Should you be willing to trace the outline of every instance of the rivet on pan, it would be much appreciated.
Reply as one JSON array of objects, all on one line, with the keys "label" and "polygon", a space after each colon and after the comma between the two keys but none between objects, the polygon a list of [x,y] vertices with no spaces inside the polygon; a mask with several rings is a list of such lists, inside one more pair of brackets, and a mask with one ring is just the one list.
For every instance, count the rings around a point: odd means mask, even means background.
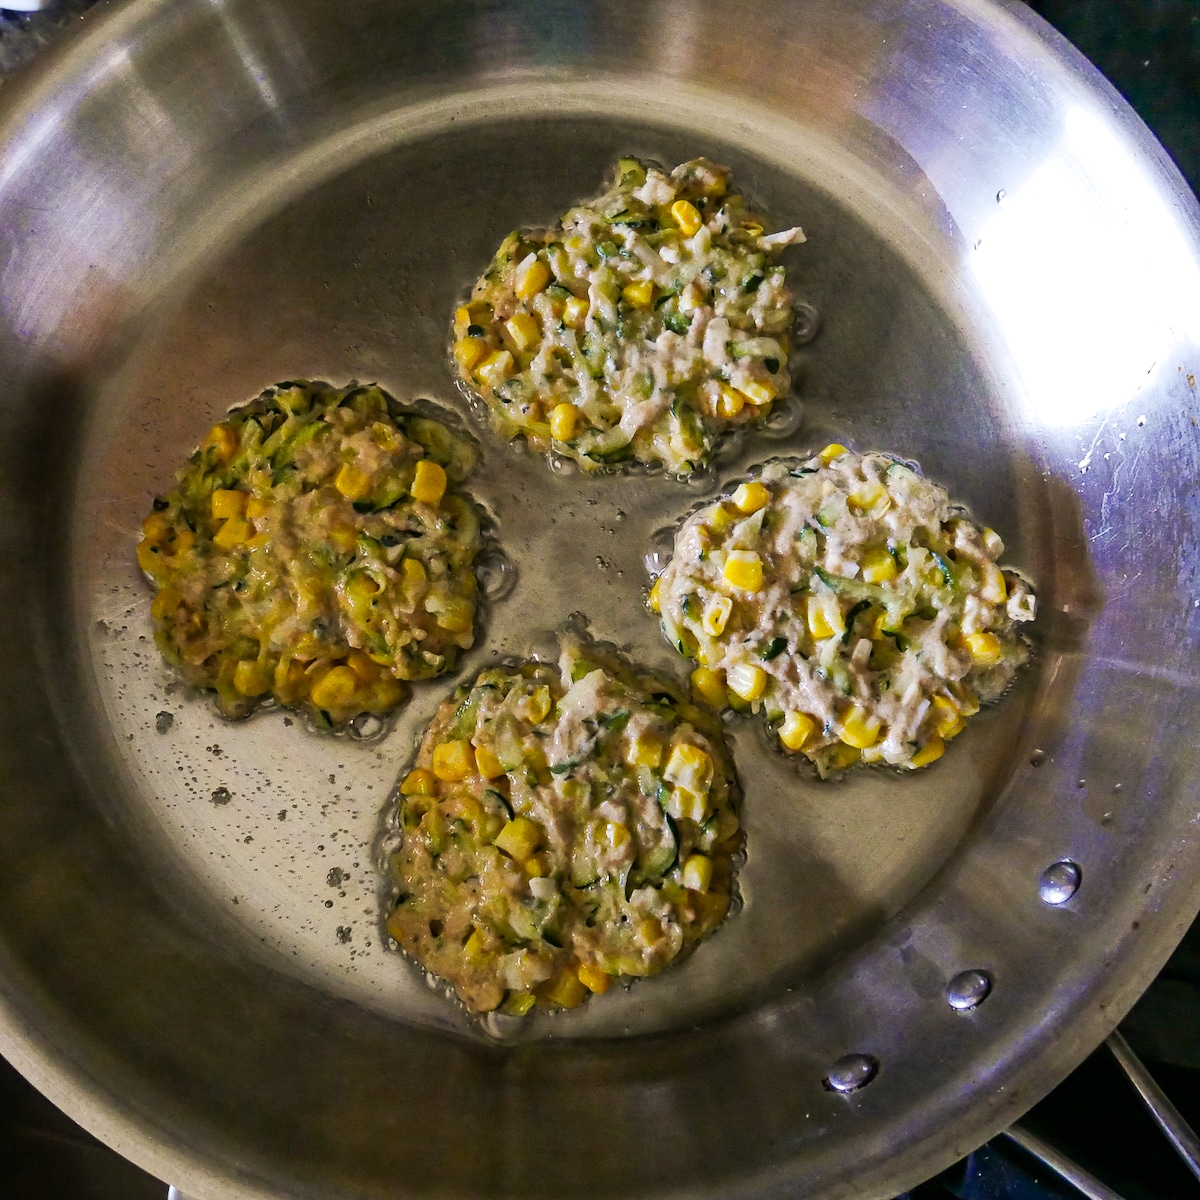
[{"label": "rivet on pan", "polygon": [[968,1011],[975,1008],[985,1000],[991,991],[992,985],[991,978],[984,972],[973,968],[961,972],[948,982],[945,995],[950,1006],[959,1011]]},{"label": "rivet on pan", "polygon": [[1053,905],[1063,904],[1075,894],[1081,884],[1081,871],[1077,864],[1069,860],[1062,860],[1053,864],[1044,871],[1040,879],[1038,888],[1039,896],[1045,903]]},{"label": "rivet on pan", "polygon": [[824,1082],[829,1089],[845,1094],[860,1089],[872,1081],[878,1071],[878,1062],[868,1055],[854,1053],[843,1056],[834,1063]]}]

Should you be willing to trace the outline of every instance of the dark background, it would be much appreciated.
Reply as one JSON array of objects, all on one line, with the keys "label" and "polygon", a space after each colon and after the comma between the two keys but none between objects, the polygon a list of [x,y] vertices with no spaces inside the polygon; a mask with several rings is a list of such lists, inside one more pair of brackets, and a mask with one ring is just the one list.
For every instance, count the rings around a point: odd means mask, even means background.
[{"label": "dark background", "polygon": [[[1101,69],[1158,136],[1195,192],[1200,192],[1200,0],[1034,0],[1029,6],[1053,25]],[[1025,1118],[1027,1127],[1049,1140],[1129,1200],[1200,1200],[1200,1185],[1179,1162],[1140,1105],[1111,1057],[1102,1048]],[[137,1169],[81,1131],[0,1059],[0,1200],[165,1200],[166,1186]],[[1127,1038],[1192,1125],[1200,1125],[1200,922],[1122,1026]],[[910,1200],[1074,1200],[1080,1195],[1003,1139],[999,1139],[910,1193]],[[57,0],[49,10],[28,16],[0,11],[0,85],[91,6],[92,0]]]}]

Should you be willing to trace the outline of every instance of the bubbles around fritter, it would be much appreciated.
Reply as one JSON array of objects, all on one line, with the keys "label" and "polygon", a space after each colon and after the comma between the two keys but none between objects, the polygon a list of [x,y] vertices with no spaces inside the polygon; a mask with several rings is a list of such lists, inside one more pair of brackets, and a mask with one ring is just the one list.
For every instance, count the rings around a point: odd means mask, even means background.
[{"label": "bubbles around fritter", "polygon": [[307,712],[319,727],[339,727],[361,712],[385,715],[406,697],[408,680],[428,679],[453,669],[460,651],[473,645],[478,590],[472,566],[481,545],[480,519],[472,503],[456,489],[474,465],[474,449],[439,422],[402,408],[378,386],[335,389],[322,383],[292,382],[277,385],[212,428],[179,476],[177,488],[155,501],[136,552],[139,564],[158,589],[151,608],[157,645],[191,685],[215,692],[221,713],[242,718],[267,699]]},{"label": "bubbles around fritter", "polygon": [[658,974],[716,929],[730,909],[735,856],[742,844],[737,811],[739,792],[718,720],[611,657],[568,643],[558,668],[540,663],[486,671],[442,706],[423,737],[416,765],[401,784],[396,823],[401,842],[391,861],[399,897],[386,923],[391,936],[430,972],[450,982],[470,1011],[523,1014],[536,1004],[572,1008],[621,977]]},{"label": "bubbles around fritter", "polygon": [[834,444],[806,463],[773,462],[731,494],[688,517],[675,536],[672,559],[651,587],[651,607],[660,613],[664,634],[681,653],[699,662],[692,678],[694,692],[712,704],[763,713],[777,728],[781,746],[811,758],[822,775],[866,761],[915,768],[934,762],[982,703],[999,698],[1029,654],[1018,628],[1035,617],[1035,598],[1027,581],[996,564],[1005,547],[995,531],[980,528],[941,488],[904,463],[883,454],[860,455]]},{"label": "bubbles around fritter", "polygon": [[688,475],[706,464],[723,429],[760,422],[792,386],[788,366],[794,313],[778,251],[805,238],[800,228],[767,234],[763,218],[746,211],[742,197],[731,190],[729,171],[702,158],[681,164],[668,174],[631,157],[619,160],[613,181],[604,193],[571,209],[554,228],[511,233],[455,319],[453,355],[463,383],[484,398],[503,437],[523,436],[534,449],[566,455],[591,470],[626,460],[662,464],[670,474]]}]

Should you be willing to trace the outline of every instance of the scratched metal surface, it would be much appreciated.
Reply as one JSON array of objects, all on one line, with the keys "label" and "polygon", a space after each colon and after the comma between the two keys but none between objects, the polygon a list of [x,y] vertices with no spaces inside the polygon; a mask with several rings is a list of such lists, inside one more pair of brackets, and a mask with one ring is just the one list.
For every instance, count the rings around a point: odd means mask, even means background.
[{"label": "scratched metal surface", "polygon": [[[2,306],[4,544],[17,568],[0,581],[16,632],[0,648],[22,695],[6,698],[0,940],[3,1051],[74,1115],[143,1165],[199,1196],[889,1194],[926,1175],[1010,1121],[1095,1045],[1158,967],[1197,908],[1194,784],[1194,392],[1199,304],[1195,205],[1142,128],[1044,27],[1005,8],[923,0],[924,21],[888,3],[754,5],[730,55],[730,5],[457,5],[433,15],[381,1],[335,15],[319,4],[135,2],[116,9],[6,102]],[[275,378],[376,379],[398,395],[427,397],[480,438],[483,464],[472,482],[517,570],[462,674],[501,655],[530,653],[572,612],[645,664],[683,674],[639,603],[652,535],[755,462],[839,439],[912,457],[1003,534],[1042,596],[1036,663],[1003,707],[978,719],[937,769],[906,777],[868,771],[824,787],[769,752],[752,722],[730,726],[747,791],[744,908],[680,970],[496,1039],[460,1013],[380,940],[373,842],[386,798],[444,686],[426,685],[378,741],[321,738],[276,711],[233,726],[182,690],[158,661],[130,545],[151,498],[218,413]],[[702,152],[730,163],[757,202],[811,239],[790,254],[798,292],[825,317],[802,374],[803,424],[783,437],[746,440],[694,485],[554,472],[493,442],[451,385],[444,354],[448,315],[505,231],[590,193],[617,152],[675,161]],[[878,1077],[848,1098],[822,1088],[832,1062],[850,1050],[874,1056]],[[1079,896],[1055,909],[1038,899],[1038,875],[1062,856],[1083,867]],[[945,984],[966,967],[988,970],[995,987],[975,1014],[953,1012]]]}]

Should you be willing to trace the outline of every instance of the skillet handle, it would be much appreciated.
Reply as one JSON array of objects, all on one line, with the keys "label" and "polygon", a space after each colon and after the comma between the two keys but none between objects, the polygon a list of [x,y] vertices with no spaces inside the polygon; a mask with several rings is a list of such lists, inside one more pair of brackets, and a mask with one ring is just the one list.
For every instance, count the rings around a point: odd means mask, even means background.
[{"label": "skillet handle", "polygon": [[1018,1123],[1014,1123],[1002,1135],[1052,1170],[1089,1200],[1122,1200],[1121,1196],[1049,1143],[1031,1132]]},{"label": "skillet handle", "polygon": [[1106,1045],[1136,1090],[1145,1107],[1193,1174],[1200,1180],[1200,1139],[1155,1081],[1117,1029],[1108,1039]]}]

